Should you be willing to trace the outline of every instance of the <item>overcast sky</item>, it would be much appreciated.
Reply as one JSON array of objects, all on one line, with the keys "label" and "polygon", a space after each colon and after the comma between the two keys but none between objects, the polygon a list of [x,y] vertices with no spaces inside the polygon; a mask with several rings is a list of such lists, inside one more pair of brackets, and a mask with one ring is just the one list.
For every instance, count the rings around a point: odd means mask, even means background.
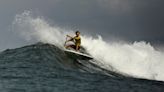
[{"label": "overcast sky", "polygon": [[42,16],[50,20],[54,23],[62,27],[75,27],[86,33],[88,30],[88,33],[93,35],[97,34],[101,34],[103,37],[108,39],[109,35],[110,35],[126,39],[127,40],[134,41],[138,40],[136,41],[144,40],[152,42],[159,42],[164,43],[164,1],[162,0],[0,0],[0,49],[12,48],[13,47],[18,47],[25,43],[23,40],[19,39],[19,37],[15,34],[14,34],[10,31],[8,31],[10,26],[11,26],[13,21],[16,14],[21,14],[25,10],[32,10],[33,12],[37,12]]}]

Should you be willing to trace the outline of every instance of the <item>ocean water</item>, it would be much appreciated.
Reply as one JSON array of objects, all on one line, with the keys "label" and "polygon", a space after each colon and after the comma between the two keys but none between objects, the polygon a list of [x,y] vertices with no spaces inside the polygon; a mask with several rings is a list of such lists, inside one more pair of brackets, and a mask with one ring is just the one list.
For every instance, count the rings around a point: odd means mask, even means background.
[{"label": "ocean water", "polygon": [[54,26],[50,23],[42,16],[37,16],[30,11],[26,11],[21,14],[16,15],[14,20],[12,24],[11,31],[15,34],[19,35],[21,39],[28,43],[23,47],[12,49],[8,49],[4,51],[0,52],[0,92],[163,92],[164,90],[164,61],[164,56],[163,47],[159,48],[152,46],[149,42],[141,41],[132,42],[124,41],[120,39],[117,41],[108,40],[104,40],[102,36],[98,34],[94,37],[83,33],[83,30],[81,31],[82,45],[85,49],[85,53],[89,54],[95,59],[91,60],[82,60],[74,59],[69,55],[65,54],[63,45],[65,41],[65,35],[68,34],[74,36],[74,30],[70,30],[66,28],[62,28],[55,25]]},{"label": "ocean water", "polygon": [[150,80],[137,78],[119,73],[111,71],[105,68],[103,68],[96,64],[96,60],[74,60],[67,55],[62,49],[54,45],[50,44],[41,43],[37,43],[35,44],[14,49],[8,49],[0,53],[0,92],[163,92],[164,90],[164,82],[160,81]]},{"label": "ocean water", "polygon": [[[123,41],[121,39],[118,41],[110,41],[104,40],[102,36],[97,34],[98,35],[97,37],[93,37],[88,34],[84,34],[82,29],[81,31],[80,29],[82,36],[81,34],[82,42],[82,46],[86,49],[87,53],[88,53],[93,56],[95,60],[94,64],[98,66],[107,70],[119,73],[123,75],[130,76],[132,76],[136,78],[141,78],[153,80],[164,81],[164,73],[163,75],[164,69],[164,53],[161,49],[157,49],[149,43],[144,41],[135,42],[131,42]],[[32,43],[40,42],[52,44],[56,46],[61,49],[64,49],[63,45],[65,41],[65,35],[68,34],[72,36],[74,36],[74,32],[73,30],[69,30],[65,28],[61,28],[57,26],[52,26],[52,24],[45,20],[43,16],[34,16],[32,12],[30,11],[26,11],[21,14],[16,15],[16,16],[13,22],[12,28],[12,32],[18,34],[16,35],[20,34],[20,37],[26,41],[31,44]]]}]

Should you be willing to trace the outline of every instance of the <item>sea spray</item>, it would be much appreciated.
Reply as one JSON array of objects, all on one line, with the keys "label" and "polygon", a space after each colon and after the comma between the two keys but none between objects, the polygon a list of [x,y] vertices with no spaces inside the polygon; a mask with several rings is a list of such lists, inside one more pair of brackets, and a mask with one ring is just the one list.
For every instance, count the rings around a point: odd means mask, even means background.
[{"label": "sea spray", "polygon": [[[155,50],[153,46],[150,44],[143,41],[139,42],[129,43],[109,42],[104,41],[102,37],[98,35],[97,39],[90,36],[86,36],[85,33],[82,37],[82,44],[87,50],[96,60],[96,64],[102,67],[108,69],[112,69],[108,66],[110,66],[114,67],[114,70],[118,70],[115,72],[121,72],[132,76],[145,78],[157,80],[163,80],[164,82],[164,73],[163,75],[164,69],[164,52]],[[64,28],[60,28],[56,26],[50,26],[48,22],[42,17],[38,17],[38,16],[34,17],[30,11],[25,11],[24,13],[16,15],[15,19],[13,22],[13,31],[19,34],[25,39],[28,41],[34,41],[38,42],[39,41],[53,44],[63,49],[63,45],[65,40],[65,35],[68,34],[73,34],[73,31],[69,30],[65,30]]]}]

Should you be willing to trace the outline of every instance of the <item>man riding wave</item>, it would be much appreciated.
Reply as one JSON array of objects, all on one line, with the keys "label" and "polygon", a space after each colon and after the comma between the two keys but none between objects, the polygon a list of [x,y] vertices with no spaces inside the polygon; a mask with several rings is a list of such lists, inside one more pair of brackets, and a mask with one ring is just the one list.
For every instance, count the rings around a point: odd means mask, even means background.
[{"label": "man riding wave", "polygon": [[66,36],[70,38],[70,39],[65,42],[65,44],[70,41],[73,41],[75,43],[70,45],[65,46],[66,48],[67,49],[71,47],[72,48],[76,50],[77,51],[79,51],[80,50],[81,42],[80,32],[78,31],[75,32],[76,36],[74,37],[67,35]]}]

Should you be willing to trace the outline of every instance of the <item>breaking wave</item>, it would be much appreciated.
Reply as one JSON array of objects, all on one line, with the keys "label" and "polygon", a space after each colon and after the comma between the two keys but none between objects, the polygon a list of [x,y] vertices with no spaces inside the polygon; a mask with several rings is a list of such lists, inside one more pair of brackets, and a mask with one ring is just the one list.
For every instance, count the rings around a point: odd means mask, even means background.
[{"label": "breaking wave", "polygon": [[[97,38],[83,34],[82,37],[82,45],[86,48],[87,52],[91,54],[94,58],[95,59],[94,63],[103,68],[124,74],[130,75],[130,76],[149,79],[156,80],[163,80],[164,82],[164,73],[163,75],[164,69],[164,52],[160,51],[158,51],[150,44],[143,41],[139,42],[130,43],[126,42],[122,43],[116,42],[108,42],[102,39],[104,38],[99,35]],[[54,44],[54,45],[60,47],[58,48],[64,49],[63,46],[65,40],[65,36],[66,34],[70,34],[74,35],[74,34],[73,30],[69,30],[55,26],[51,26],[43,17],[37,16],[33,16],[32,12],[28,11],[26,11],[21,14],[16,15],[16,16],[13,22],[12,29],[13,27],[13,32],[20,34],[20,36],[30,42],[41,42]]]}]

